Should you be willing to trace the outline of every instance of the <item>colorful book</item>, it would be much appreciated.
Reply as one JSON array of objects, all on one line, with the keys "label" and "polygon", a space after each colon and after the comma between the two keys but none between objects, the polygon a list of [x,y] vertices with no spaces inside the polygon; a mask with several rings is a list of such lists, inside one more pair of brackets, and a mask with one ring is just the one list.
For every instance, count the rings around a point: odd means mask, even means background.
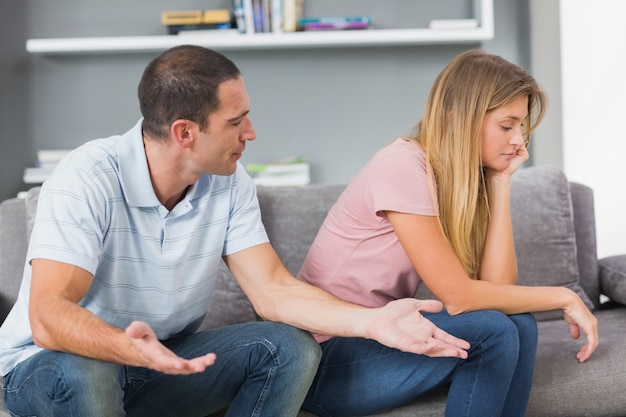
[{"label": "colorful book", "polygon": [[247,165],[246,168],[256,185],[271,186],[288,186],[305,185],[310,182],[310,165],[304,158],[300,156],[288,157],[266,164],[256,164],[252,163]]},{"label": "colorful book", "polygon": [[366,24],[372,26],[372,20],[370,16],[324,16],[322,17],[316,17],[300,18],[298,21],[298,25],[303,27],[307,24],[327,24],[346,23],[350,23],[357,22]]},{"label": "colorful book", "polygon": [[369,23],[359,22],[334,22],[330,23],[306,23],[302,28],[306,31],[325,30],[350,30],[369,29],[370,27]]},{"label": "colorful book", "polygon": [[218,23],[216,24],[195,24],[175,25],[171,25],[167,26],[168,34],[173,35],[181,34],[182,32],[199,31],[232,29],[232,23]]}]

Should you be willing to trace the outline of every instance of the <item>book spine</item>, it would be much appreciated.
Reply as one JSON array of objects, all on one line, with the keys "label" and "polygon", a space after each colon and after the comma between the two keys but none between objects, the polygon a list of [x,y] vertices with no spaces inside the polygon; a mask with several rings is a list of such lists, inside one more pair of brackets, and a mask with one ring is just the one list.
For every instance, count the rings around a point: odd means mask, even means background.
[{"label": "book spine", "polygon": [[216,24],[198,24],[176,25],[171,25],[167,26],[168,33],[172,35],[176,35],[182,31],[205,30],[216,30],[231,29],[232,27],[231,23],[220,23]]},{"label": "book spine", "polygon": [[359,22],[364,23],[370,25],[372,24],[372,20],[370,16],[328,16],[326,17],[318,17],[302,18],[298,20],[298,24],[301,26],[308,24],[315,23],[320,24],[327,23],[331,24],[336,23],[344,23]]},{"label": "book spine", "polygon": [[254,33],[263,33],[263,13],[262,0],[253,0],[252,3],[253,7],[254,25]]},{"label": "book spine", "polygon": [[198,24],[202,23],[203,17],[203,12],[200,10],[186,10],[182,11],[167,11],[162,13],[161,17],[161,21],[162,25],[194,24]]},{"label": "book spine", "polygon": [[302,18],[303,10],[303,0],[284,0],[283,7],[283,30],[286,32],[293,32],[298,30],[298,21]]},{"label": "book spine", "polygon": [[262,32],[267,33],[271,32],[271,3],[270,5],[271,0],[263,0],[261,1],[262,13]]},{"label": "book spine", "polygon": [[251,34],[255,33],[254,20],[254,10],[252,0],[243,0],[243,6],[245,26],[245,34]]},{"label": "book spine", "polygon": [[279,33],[283,32],[283,0],[271,0],[271,31],[275,33]]},{"label": "book spine", "polygon": [[323,30],[348,30],[363,29],[367,29],[371,26],[369,24],[361,22],[337,22],[333,23],[308,23],[304,25],[304,31]]},{"label": "book spine", "polygon": [[233,0],[233,12],[237,26],[238,31],[241,33],[245,33],[246,29],[245,22],[245,18],[243,0]]}]

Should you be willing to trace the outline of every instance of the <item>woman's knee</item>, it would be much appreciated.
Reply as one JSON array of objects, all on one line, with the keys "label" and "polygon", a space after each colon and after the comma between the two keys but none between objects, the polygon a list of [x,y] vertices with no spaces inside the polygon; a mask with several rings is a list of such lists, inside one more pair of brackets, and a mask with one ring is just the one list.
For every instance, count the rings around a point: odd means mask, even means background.
[{"label": "woman's knee", "polygon": [[268,348],[285,362],[292,363],[296,363],[305,368],[317,369],[322,355],[319,345],[309,332],[282,323],[264,322],[263,339]]},{"label": "woman's knee", "polygon": [[497,311],[488,310],[469,313],[475,315],[472,318],[473,327],[468,330],[473,338],[468,340],[472,344],[478,344],[484,349],[489,349],[510,355],[512,360],[518,354],[520,342],[520,338],[517,327],[511,319],[507,315]]},{"label": "woman's knee", "polygon": [[538,331],[537,322],[533,314],[529,313],[522,314],[518,314],[509,316],[510,320],[513,322],[517,329],[520,339],[520,340],[529,342],[530,343],[536,344],[538,339]]}]

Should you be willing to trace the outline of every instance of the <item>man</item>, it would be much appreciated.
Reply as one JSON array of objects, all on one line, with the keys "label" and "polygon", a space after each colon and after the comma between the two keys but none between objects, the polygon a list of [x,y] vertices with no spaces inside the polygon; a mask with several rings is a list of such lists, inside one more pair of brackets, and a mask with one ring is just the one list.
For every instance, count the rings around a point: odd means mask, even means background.
[{"label": "man", "polygon": [[[466,357],[468,344],[438,329],[418,312],[440,310],[439,303],[404,299],[377,310],[342,302],[329,294],[296,279],[287,272],[269,243],[261,221],[254,185],[238,161],[255,132],[249,117],[249,100],[239,69],[222,54],[198,46],[180,46],[164,52],[148,65],[139,84],[139,98],[143,119],[125,135],[90,141],[67,156],[42,187],[19,299],[0,330],[0,372],[4,377],[4,400],[14,414],[45,416],[204,416],[228,406],[232,416],[296,416],[316,371],[320,355],[319,348],[307,330],[331,335],[368,337],[397,349],[434,356]],[[222,257],[264,321],[196,333],[208,306],[219,263]]]}]

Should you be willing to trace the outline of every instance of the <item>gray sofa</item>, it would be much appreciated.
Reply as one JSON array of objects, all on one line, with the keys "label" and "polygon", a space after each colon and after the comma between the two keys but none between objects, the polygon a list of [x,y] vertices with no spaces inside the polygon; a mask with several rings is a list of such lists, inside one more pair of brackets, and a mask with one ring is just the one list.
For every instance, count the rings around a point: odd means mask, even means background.
[{"label": "gray sofa", "polygon": [[[626,287],[626,255],[597,260],[593,195],[591,189],[583,185],[569,182],[559,170],[547,167],[531,167],[520,170],[514,177],[512,191],[512,207],[520,283],[531,285],[543,284],[568,286],[587,299],[599,320],[600,344],[592,358],[584,365],[577,362],[575,355],[583,342],[571,340],[568,329],[559,312],[538,313],[540,338],[533,387],[527,416],[626,416]],[[258,193],[265,225],[278,254],[291,272],[296,273],[327,211],[344,187],[338,185],[312,185],[303,187],[259,187]],[[29,234],[39,189],[33,188],[24,199],[13,198],[0,203],[0,322],[4,318],[15,300],[20,281]],[[207,328],[258,319],[250,304],[224,266],[203,327]],[[389,416],[444,416],[446,389],[442,389],[410,404],[380,415]],[[600,293],[609,297],[609,301],[600,305]],[[419,296],[430,297],[426,288]],[[0,416],[9,416],[1,406]],[[302,412],[300,417],[312,415]]]}]

